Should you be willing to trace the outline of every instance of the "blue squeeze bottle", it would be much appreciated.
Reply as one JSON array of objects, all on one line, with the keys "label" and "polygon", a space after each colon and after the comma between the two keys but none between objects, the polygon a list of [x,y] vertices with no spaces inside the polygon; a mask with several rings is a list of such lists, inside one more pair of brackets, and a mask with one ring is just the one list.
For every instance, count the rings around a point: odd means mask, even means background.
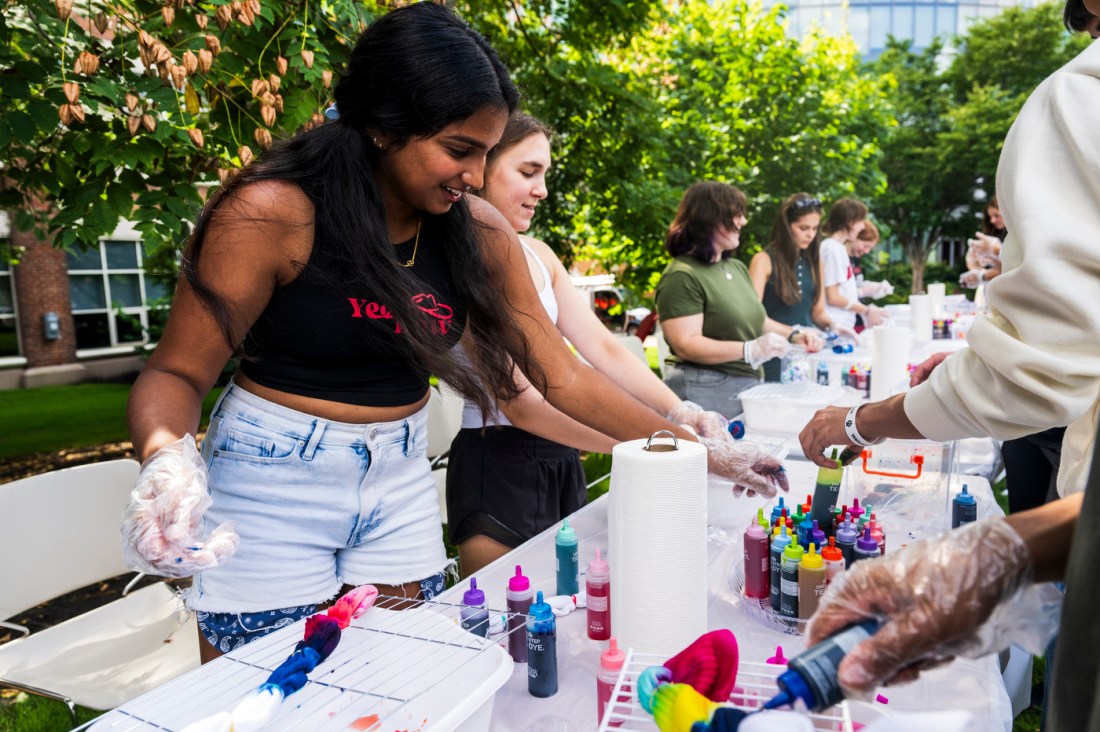
[{"label": "blue squeeze bottle", "polygon": [[578,539],[575,530],[569,526],[568,519],[565,519],[555,538],[556,570],[556,595],[574,595],[578,593],[579,589],[578,577],[579,571]]},{"label": "blue squeeze bottle", "polygon": [[977,520],[977,504],[975,499],[972,495],[968,493],[968,486],[964,484],[960,493],[956,495],[952,501],[952,528],[957,528],[964,524],[973,522]]},{"label": "blue squeeze bottle", "polygon": [[869,620],[848,627],[805,651],[789,661],[787,670],[776,679],[780,692],[763,705],[763,709],[774,709],[792,705],[799,700],[812,712],[822,711],[836,704],[844,698],[836,673],[841,661],[854,646],[874,634],[879,628],[878,622]]},{"label": "blue squeeze bottle", "polygon": [[781,516],[784,508],[787,508],[784,504],[784,499],[783,495],[778,497],[778,502],[772,509],[771,513],[771,517],[772,523]]},{"label": "blue squeeze bottle", "polygon": [[558,679],[556,657],[556,622],[551,606],[544,601],[543,594],[540,590],[536,595],[536,602],[531,605],[526,627],[529,693],[533,696],[543,698],[553,696],[558,691]]},{"label": "blue squeeze bottle", "polygon": [[460,624],[463,629],[484,638],[488,638],[489,632],[489,615],[486,607],[484,592],[477,588],[476,578],[470,577],[470,587],[463,595],[464,606],[460,613]]},{"label": "blue squeeze bottle", "polygon": [[774,612],[780,612],[781,606],[781,568],[784,549],[791,543],[791,538],[788,534],[786,525],[776,529],[770,547],[769,561],[770,603]]}]

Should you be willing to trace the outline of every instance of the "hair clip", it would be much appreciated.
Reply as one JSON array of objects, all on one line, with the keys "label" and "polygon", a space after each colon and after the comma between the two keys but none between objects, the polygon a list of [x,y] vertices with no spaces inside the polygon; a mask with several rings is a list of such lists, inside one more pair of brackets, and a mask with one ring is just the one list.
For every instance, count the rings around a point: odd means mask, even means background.
[{"label": "hair clip", "polygon": [[339,120],[341,115],[335,102],[324,111],[324,115],[327,119],[332,120]]}]

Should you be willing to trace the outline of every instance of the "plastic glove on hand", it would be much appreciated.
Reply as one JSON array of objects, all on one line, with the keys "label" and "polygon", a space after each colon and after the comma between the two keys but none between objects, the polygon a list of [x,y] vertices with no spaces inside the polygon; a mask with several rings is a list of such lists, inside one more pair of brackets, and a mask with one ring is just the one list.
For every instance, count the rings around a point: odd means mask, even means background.
[{"label": "plastic glove on hand", "polygon": [[867,695],[875,686],[892,679],[912,680],[914,665],[940,662],[957,655],[976,657],[998,648],[999,639],[979,630],[996,607],[1011,597],[1031,577],[1032,557],[1022,537],[1001,518],[989,518],[931,540],[922,540],[879,558],[859,562],[834,579],[807,628],[809,646],[848,626],[872,616],[884,622],[877,633],[851,650],[838,668],[841,686],[855,696]]},{"label": "plastic glove on hand", "polygon": [[875,306],[871,306],[867,314],[863,316],[866,322],[870,326],[880,325],[886,321],[886,311]]},{"label": "plastic glove on hand", "polygon": [[790,343],[783,337],[775,333],[766,333],[760,337],[744,343],[744,359],[749,366],[755,369],[765,362],[775,358],[786,356],[790,349]]},{"label": "plastic glove on hand", "polygon": [[749,496],[760,495],[768,498],[775,496],[778,490],[789,491],[789,485],[786,472],[781,462],[754,443],[743,441],[723,440],[711,438],[701,438],[700,442],[708,448],[708,468],[711,473],[734,483],[733,492],[736,497],[747,491]]},{"label": "plastic glove on hand", "polygon": [[123,518],[122,528],[124,561],[131,569],[156,576],[180,578],[223,564],[234,554],[239,543],[239,537],[233,530],[235,522],[226,522],[219,526],[206,539],[200,536],[203,514],[212,502],[207,490],[207,471],[191,434],[154,452],[143,465]]},{"label": "plastic glove on hand", "polygon": [[680,402],[670,410],[666,417],[670,421],[690,428],[697,436],[720,439],[732,439],[728,431],[729,421],[719,413],[705,410],[696,403],[684,400]]},{"label": "plastic glove on hand", "polygon": [[960,286],[970,289],[977,288],[983,281],[984,270],[974,269],[966,272],[961,275],[959,280]]}]

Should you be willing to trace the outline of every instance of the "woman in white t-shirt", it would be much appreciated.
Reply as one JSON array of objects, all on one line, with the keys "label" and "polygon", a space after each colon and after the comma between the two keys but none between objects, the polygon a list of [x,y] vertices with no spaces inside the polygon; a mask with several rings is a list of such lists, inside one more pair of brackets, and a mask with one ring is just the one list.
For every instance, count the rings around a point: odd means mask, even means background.
[{"label": "woman in white t-shirt", "polygon": [[872,305],[863,304],[859,300],[858,284],[850,261],[852,257],[860,257],[867,253],[873,245],[858,239],[867,222],[868,208],[862,202],[849,198],[842,198],[834,203],[822,228],[827,237],[822,241],[820,249],[827,315],[834,325],[852,329],[856,324],[856,315],[862,315],[866,326],[879,325],[885,318],[885,312]]}]

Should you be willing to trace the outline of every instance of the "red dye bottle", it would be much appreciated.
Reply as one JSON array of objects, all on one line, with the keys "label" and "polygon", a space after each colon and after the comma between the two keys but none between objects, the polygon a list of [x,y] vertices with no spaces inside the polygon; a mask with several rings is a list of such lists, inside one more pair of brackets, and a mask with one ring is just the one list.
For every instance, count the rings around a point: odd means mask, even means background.
[{"label": "red dye bottle", "polygon": [[608,640],[611,634],[610,595],[610,579],[608,563],[602,557],[600,551],[597,547],[595,558],[589,562],[586,572],[587,613],[588,637],[594,640]]}]

